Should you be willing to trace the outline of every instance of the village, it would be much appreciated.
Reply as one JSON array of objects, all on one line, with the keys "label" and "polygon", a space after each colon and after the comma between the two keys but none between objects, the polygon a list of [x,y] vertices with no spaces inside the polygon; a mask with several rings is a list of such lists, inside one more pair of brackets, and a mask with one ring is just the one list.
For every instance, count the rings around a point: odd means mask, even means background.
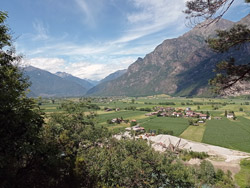
[{"label": "village", "polygon": [[[183,118],[188,118],[189,125],[198,126],[201,124],[204,124],[207,120],[211,120],[212,118],[209,112],[203,113],[202,111],[198,112],[192,110],[191,107],[186,107],[185,110],[181,108],[176,109],[172,107],[162,107],[158,106],[153,108],[153,110],[155,111],[146,113],[145,116],[152,117],[150,116],[162,117]],[[113,124],[130,123],[130,127],[125,128],[126,131],[131,131],[131,130],[137,133],[141,133],[145,132],[145,128],[140,126],[135,119],[134,119],[130,121],[125,119],[121,118],[114,118],[110,120],[106,121],[110,124]],[[233,112],[228,114],[226,110],[224,116],[229,119],[234,119],[236,118]],[[151,130],[150,134],[154,135],[156,134],[156,130]],[[104,110],[107,112],[111,111],[114,109],[108,108]],[[223,118],[221,117],[213,117],[216,120],[220,120]],[[116,112],[120,111],[120,108],[117,108],[113,110],[117,111]]]}]

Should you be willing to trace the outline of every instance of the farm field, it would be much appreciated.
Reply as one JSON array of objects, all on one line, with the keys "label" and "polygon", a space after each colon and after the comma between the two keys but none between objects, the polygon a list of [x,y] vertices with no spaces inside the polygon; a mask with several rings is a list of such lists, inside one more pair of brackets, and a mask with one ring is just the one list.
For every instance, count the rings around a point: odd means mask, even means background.
[{"label": "farm field", "polygon": [[185,139],[194,141],[198,142],[202,142],[203,136],[206,128],[205,124],[201,124],[198,126],[189,126],[180,136],[180,137]]},{"label": "farm field", "polygon": [[173,131],[173,135],[175,136],[179,136],[183,131],[189,127],[187,119],[181,118],[175,118],[167,117],[169,118],[163,117],[155,117],[157,118],[153,118],[145,122],[141,122],[143,123],[139,124],[147,130],[148,129],[155,130],[160,129],[169,131]]},{"label": "farm field", "polygon": [[203,137],[202,142],[214,145],[225,147],[232,149],[239,150],[247,152],[250,152],[250,120],[247,119],[243,117],[238,117],[238,120],[235,121],[224,118],[221,120],[215,120],[207,121],[206,128]]},{"label": "farm field", "polygon": [[[106,126],[112,130],[123,130],[131,125],[129,123],[113,124],[108,124],[106,120],[111,120],[115,118],[121,118],[131,120],[135,119],[139,125],[143,127],[147,130],[155,130],[162,129],[160,130],[173,131],[173,136],[178,136],[186,139],[220,146],[243,151],[250,152],[250,126],[250,109],[249,100],[245,99],[225,99],[203,98],[195,98],[173,97],[162,95],[155,96],[134,98],[125,97],[123,98],[114,98],[116,97],[108,98],[92,98],[90,103],[98,105],[101,109],[93,111],[98,114],[96,123],[101,126]],[[222,117],[222,120],[207,120],[206,124],[201,124],[198,126],[189,126],[187,118],[176,118],[151,116],[149,117],[144,115],[149,112],[142,110],[147,108],[153,111],[155,106],[166,107],[172,107],[176,109],[185,109],[188,107],[195,111],[206,113],[208,112],[212,117]],[[76,98],[55,99],[54,104],[48,99],[39,106],[47,115],[54,112],[62,112],[63,110],[59,108],[61,103],[67,101],[78,102],[82,100]],[[230,120],[224,117],[225,111],[233,111],[237,117],[237,120]],[[110,108],[114,110],[108,112],[103,109],[106,108]],[[120,111],[115,111],[116,107],[120,109]]]}]

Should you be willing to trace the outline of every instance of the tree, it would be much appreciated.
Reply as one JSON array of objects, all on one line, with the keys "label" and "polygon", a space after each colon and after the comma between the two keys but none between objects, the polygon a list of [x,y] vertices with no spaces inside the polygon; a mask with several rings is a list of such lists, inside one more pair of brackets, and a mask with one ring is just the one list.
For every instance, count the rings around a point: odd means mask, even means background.
[{"label": "tree", "polygon": [[[212,85],[215,93],[222,94],[231,94],[236,91],[241,91],[244,87],[245,82],[250,80],[250,62],[239,63],[238,64],[234,58],[230,58],[227,60],[225,60],[217,64],[215,71],[217,73],[216,77],[209,81],[210,85]],[[209,20],[200,25],[201,27],[205,27],[211,24],[211,23],[219,21],[231,6],[235,0],[191,0],[186,3],[187,8],[184,12],[189,16],[186,17],[190,20],[191,24],[195,24],[200,23],[200,20]],[[213,49],[215,52],[222,53],[227,52],[232,49],[237,50],[241,50],[246,44],[250,42],[250,31],[247,26],[241,25],[236,25],[228,31],[217,31],[217,38],[211,38],[207,40],[209,47]],[[245,0],[246,3],[250,3],[250,0]]]},{"label": "tree", "polygon": [[[38,166],[43,162],[40,153],[43,149],[41,147],[41,140],[39,136],[43,122],[43,118],[38,106],[37,105],[34,100],[26,97],[26,91],[29,85],[27,78],[24,77],[18,66],[18,63],[22,57],[15,55],[15,48],[12,45],[12,38],[10,34],[10,30],[6,25],[7,13],[0,11],[0,105],[0,150],[0,187],[4,187],[31,186],[35,184],[34,181],[38,181],[37,176],[43,177],[42,171],[37,170],[43,166]],[[37,186],[43,184],[42,178]]]},{"label": "tree", "polygon": [[[195,25],[199,23],[203,20],[210,20],[204,24],[207,25],[208,25],[214,22],[216,22],[220,20],[228,10],[234,2],[236,0],[190,0],[186,2],[186,5],[187,9],[183,12],[188,15],[187,16],[186,18],[189,19],[189,20],[192,25],[195,24]],[[246,3],[250,3],[250,0],[245,0]]]}]

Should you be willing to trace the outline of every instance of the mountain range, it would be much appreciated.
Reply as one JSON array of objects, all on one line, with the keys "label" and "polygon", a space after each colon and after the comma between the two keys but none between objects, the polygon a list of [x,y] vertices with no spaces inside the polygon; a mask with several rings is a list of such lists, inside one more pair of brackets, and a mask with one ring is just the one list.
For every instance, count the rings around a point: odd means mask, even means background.
[{"label": "mountain range", "polygon": [[230,57],[234,57],[239,63],[243,63],[250,59],[250,44],[243,45],[240,50],[230,50],[229,52],[221,54],[213,52],[207,45],[206,40],[209,37],[216,37],[216,30],[223,30],[230,29],[235,24],[244,24],[250,26],[250,14],[238,22],[233,22],[228,20],[222,19],[218,22],[214,22],[206,27],[197,26],[180,37],[166,40],[163,43],[156,47],[154,51],[148,54],[143,58],[139,58],[134,63],[130,65],[126,73],[114,80],[100,84],[94,87],[87,92],[88,95],[111,96],[145,96],[157,94],[168,94],[176,96],[205,95],[210,95],[208,89],[208,80],[212,78],[216,74],[212,71],[217,63]]},{"label": "mountain range", "polygon": [[243,45],[240,50],[230,50],[226,53],[217,53],[213,51],[207,46],[206,39],[216,36],[216,30],[224,30],[229,29],[236,24],[243,24],[250,27],[250,14],[238,22],[233,22],[228,20],[222,19],[218,22],[214,22],[206,27],[197,26],[188,32],[178,38],[168,39],[164,41],[154,49],[154,51],[148,54],[143,58],[139,58],[125,70],[118,71],[109,75],[101,81],[96,81],[79,78],[64,72],[58,72],[55,74],[33,67],[25,67],[25,74],[29,76],[32,83],[30,88],[32,96],[55,97],[80,96],[86,95],[91,96],[145,96],[157,94],[167,94],[175,96],[187,96],[198,95],[203,96],[210,95],[208,88],[208,80],[215,76],[213,70],[218,62],[233,57],[237,60],[237,63],[244,63],[250,59],[250,44]]},{"label": "mountain range", "polygon": [[39,97],[37,96],[46,97],[75,97],[84,96],[88,90],[92,88],[99,83],[103,83],[107,81],[110,81],[117,78],[126,72],[126,70],[123,70],[115,72],[109,75],[102,80],[98,81],[82,79],[74,76],[65,72],[58,72],[54,74],[47,71],[32,66],[28,66],[23,69],[24,74],[28,77],[31,84],[30,89],[29,87],[30,92],[28,95],[31,97]]}]

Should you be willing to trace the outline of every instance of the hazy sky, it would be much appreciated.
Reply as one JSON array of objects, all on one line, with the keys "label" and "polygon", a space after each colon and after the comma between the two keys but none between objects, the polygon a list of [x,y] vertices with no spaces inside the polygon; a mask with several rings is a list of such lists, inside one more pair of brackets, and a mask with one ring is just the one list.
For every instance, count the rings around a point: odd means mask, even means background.
[{"label": "hazy sky", "polygon": [[[98,80],[117,70],[125,69],[139,57],[143,57],[150,52],[165,39],[177,37],[191,29],[185,26],[186,21],[185,16],[182,12],[185,8],[185,0],[2,0],[0,10],[8,12],[9,18],[7,22],[11,29],[16,40],[15,44],[18,53],[23,53],[25,63],[53,72],[64,71],[79,77]],[[233,21],[237,21],[249,13],[250,7],[244,3],[244,0],[236,0],[232,7],[224,17]]]}]

